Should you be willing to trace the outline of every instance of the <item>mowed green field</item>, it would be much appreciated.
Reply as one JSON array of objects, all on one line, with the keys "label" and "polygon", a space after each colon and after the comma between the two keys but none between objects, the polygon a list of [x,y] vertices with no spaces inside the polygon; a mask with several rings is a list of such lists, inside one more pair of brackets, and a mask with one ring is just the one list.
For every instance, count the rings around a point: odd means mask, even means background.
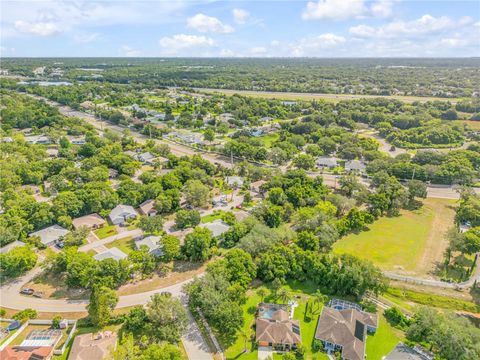
[{"label": "mowed green field", "polygon": [[426,199],[422,208],[415,211],[402,211],[400,216],[394,217],[382,217],[371,225],[368,230],[355,234],[351,234],[341,239],[334,244],[334,252],[339,253],[347,253],[370,260],[384,270],[393,270],[404,271],[421,275],[428,273],[434,267],[435,263],[442,260],[444,251],[447,244],[444,238],[445,231],[453,225],[454,210],[453,209],[454,201],[443,199]]}]

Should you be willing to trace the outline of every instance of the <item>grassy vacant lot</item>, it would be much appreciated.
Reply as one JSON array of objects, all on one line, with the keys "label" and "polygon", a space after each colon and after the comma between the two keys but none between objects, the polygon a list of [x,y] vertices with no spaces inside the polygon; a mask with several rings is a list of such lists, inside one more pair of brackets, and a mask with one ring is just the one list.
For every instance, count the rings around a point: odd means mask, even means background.
[{"label": "grassy vacant lot", "polygon": [[334,246],[334,251],[338,253],[349,253],[370,260],[384,270],[393,271],[420,276],[433,275],[437,270],[437,265],[443,261],[443,253],[448,244],[444,238],[445,231],[453,225],[454,211],[453,207],[454,201],[450,200],[429,198],[424,201],[424,205],[421,209],[413,211],[402,211],[399,217],[387,217],[381,218],[370,226],[368,231],[364,231],[357,234],[351,234],[339,240]]},{"label": "grassy vacant lot", "polygon": [[105,245],[107,248],[111,248],[116,247],[123,252],[128,255],[131,251],[135,250],[135,245],[134,241],[132,237],[124,237],[126,238],[119,239],[109,243]]},{"label": "grassy vacant lot", "polygon": [[110,226],[105,226],[99,229],[94,232],[99,239],[103,239],[117,234],[118,233],[116,228],[115,225],[108,225]]},{"label": "grassy vacant lot", "polygon": [[350,100],[366,98],[366,99],[379,98],[384,98],[393,99],[409,103],[417,101],[421,102],[434,101],[449,101],[454,104],[461,99],[449,98],[426,97],[406,96],[380,96],[372,95],[350,94],[333,94],[311,93],[279,92],[242,90],[216,89],[209,89],[199,88],[199,92],[214,93],[219,93],[229,95],[239,94],[239,95],[257,98],[306,101],[313,100],[318,100],[322,99],[331,102],[337,102],[343,100]]},{"label": "grassy vacant lot", "polygon": [[449,296],[445,296],[406,289],[394,288],[390,287],[382,296],[386,299],[402,308],[412,311],[416,305],[425,305],[438,308],[459,311],[465,311],[475,313],[480,312],[480,305],[476,305],[475,303],[468,301],[454,298]]}]

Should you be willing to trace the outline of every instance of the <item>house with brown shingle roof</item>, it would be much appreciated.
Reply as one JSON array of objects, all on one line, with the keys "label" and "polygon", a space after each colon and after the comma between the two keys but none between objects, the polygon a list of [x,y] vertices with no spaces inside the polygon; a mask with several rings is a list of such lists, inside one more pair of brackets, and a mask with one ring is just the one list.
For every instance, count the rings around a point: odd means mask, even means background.
[{"label": "house with brown shingle roof", "polygon": [[157,215],[157,211],[155,207],[155,201],[151,199],[149,199],[142,203],[139,207],[139,211],[142,215],[149,216],[153,216]]},{"label": "house with brown shingle roof", "polygon": [[72,220],[73,228],[78,229],[82,227],[85,227],[89,229],[98,229],[104,226],[106,222],[101,216],[95,213],[92,214],[86,215]]},{"label": "house with brown shingle roof", "polygon": [[315,339],[321,340],[327,353],[332,353],[335,351],[341,351],[342,360],[363,360],[365,357],[365,350],[367,334],[367,329],[376,329],[377,325],[377,315],[364,312],[354,308],[337,309],[326,306],[323,310],[318,322],[315,335]]},{"label": "house with brown shingle roof", "polygon": [[301,343],[300,324],[298,320],[291,320],[287,305],[270,304],[260,303],[257,309],[256,328],[256,341],[259,346],[266,346],[271,347],[275,350],[288,351],[296,348]]},{"label": "house with brown shingle roof", "polygon": [[116,333],[113,333],[109,331],[104,331],[106,332],[96,334],[90,333],[76,336],[72,345],[68,360],[102,360],[108,358],[111,351],[115,349],[116,345],[117,337]]}]

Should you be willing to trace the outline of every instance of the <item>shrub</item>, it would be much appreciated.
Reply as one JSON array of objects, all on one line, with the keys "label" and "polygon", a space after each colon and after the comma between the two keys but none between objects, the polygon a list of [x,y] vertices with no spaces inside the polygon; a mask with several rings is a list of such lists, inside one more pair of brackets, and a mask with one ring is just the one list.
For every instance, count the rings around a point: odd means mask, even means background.
[{"label": "shrub", "polygon": [[393,307],[384,311],[384,315],[389,323],[393,326],[400,329],[405,329],[410,325],[410,321],[397,307]]},{"label": "shrub", "polygon": [[27,308],[13,315],[13,319],[21,321],[32,319],[36,318],[38,315],[36,310],[31,309]]}]

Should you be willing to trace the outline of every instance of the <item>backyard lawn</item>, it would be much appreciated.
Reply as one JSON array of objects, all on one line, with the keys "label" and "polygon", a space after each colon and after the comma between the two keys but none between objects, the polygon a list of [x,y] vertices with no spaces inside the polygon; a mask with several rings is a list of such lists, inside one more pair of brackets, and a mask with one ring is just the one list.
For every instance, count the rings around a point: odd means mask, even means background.
[{"label": "backyard lawn", "polygon": [[108,225],[110,226],[105,226],[95,231],[94,232],[99,239],[103,239],[117,234],[118,233],[115,225]]},{"label": "backyard lawn", "polygon": [[432,275],[436,270],[436,265],[442,262],[445,248],[448,244],[443,236],[449,227],[453,226],[454,212],[453,206],[455,202],[451,200],[429,198],[424,201],[424,205],[421,209],[413,211],[402,211],[399,217],[383,217],[376,221],[370,226],[368,231],[364,231],[357,234],[351,234],[337,241],[334,246],[334,252],[339,253],[347,253],[370,260],[384,270],[394,271],[414,275]]},{"label": "backyard lawn", "polygon": [[398,342],[403,340],[404,337],[402,331],[394,328],[387,322],[381,311],[379,311],[379,325],[377,330],[375,334],[367,336],[366,350],[367,360],[380,360],[386,355],[395,347]]},{"label": "backyard lawn", "polygon": [[105,245],[107,248],[111,248],[116,247],[123,252],[128,255],[131,251],[135,250],[135,246],[134,241],[132,237],[124,237],[126,238],[119,239]]}]

